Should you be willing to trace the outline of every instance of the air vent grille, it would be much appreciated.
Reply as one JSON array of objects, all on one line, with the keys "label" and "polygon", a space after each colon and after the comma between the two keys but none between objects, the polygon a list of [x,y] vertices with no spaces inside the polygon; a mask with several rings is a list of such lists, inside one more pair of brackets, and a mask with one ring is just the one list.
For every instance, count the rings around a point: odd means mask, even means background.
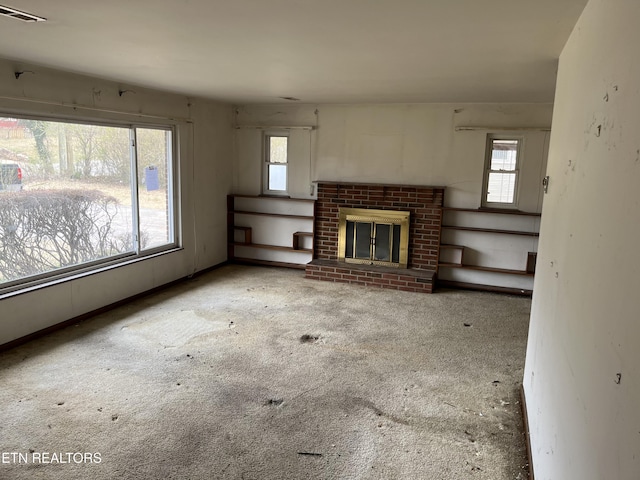
[{"label": "air vent grille", "polygon": [[6,6],[0,4],[0,15],[19,20],[26,22],[41,22],[46,21],[46,18],[41,17]]}]

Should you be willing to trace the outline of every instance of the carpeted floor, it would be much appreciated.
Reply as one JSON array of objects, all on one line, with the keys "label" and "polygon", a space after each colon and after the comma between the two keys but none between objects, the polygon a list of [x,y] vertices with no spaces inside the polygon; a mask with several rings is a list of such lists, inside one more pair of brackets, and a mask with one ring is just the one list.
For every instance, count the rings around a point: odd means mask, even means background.
[{"label": "carpeted floor", "polygon": [[300,271],[258,267],[226,266],[48,336],[0,354],[0,479],[9,479],[451,479],[514,480],[528,478],[518,392],[523,369],[530,304],[526,298],[474,292],[446,291],[426,295],[307,280]]}]

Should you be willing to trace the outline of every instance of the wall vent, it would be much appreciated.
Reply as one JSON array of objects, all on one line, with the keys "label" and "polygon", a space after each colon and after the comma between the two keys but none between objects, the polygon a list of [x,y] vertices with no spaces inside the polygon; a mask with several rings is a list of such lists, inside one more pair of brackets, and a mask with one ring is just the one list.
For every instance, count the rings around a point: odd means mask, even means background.
[{"label": "wall vent", "polygon": [[42,22],[46,21],[46,18],[41,17],[6,6],[0,4],[0,15],[19,20],[26,22]]}]

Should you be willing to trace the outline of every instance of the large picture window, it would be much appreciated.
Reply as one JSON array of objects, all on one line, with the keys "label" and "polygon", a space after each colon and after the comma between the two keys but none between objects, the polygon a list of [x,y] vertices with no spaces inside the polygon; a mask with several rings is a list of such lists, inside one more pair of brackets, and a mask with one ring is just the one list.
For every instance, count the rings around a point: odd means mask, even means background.
[{"label": "large picture window", "polygon": [[172,128],[141,126],[113,126],[42,119],[0,117],[0,293],[12,290],[57,276],[74,274],[78,271],[175,247],[177,243],[174,207],[174,141]]}]

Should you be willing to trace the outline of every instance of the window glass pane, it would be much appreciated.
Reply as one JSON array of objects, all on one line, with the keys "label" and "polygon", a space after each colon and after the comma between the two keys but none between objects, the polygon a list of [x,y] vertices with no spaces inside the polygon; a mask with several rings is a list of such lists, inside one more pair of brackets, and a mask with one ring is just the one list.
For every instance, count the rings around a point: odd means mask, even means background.
[{"label": "window glass pane", "polygon": [[287,181],[287,169],[286,165],[274,165],[270,164],[268,167],[268,176],[269,174],[268,182],[269,190],[276,191],[286,191]]},{"label": "window glass pane", "polygon": [[98,126],[39,120],[9,119],[0,119],[0,162],[4,177],[10,181],[0,186],[0,283],[11,281],[89,262],[120,254],[133,252],[130,145],[128,128]]},{"label": "window glass pane", "polygon": [[498,173],[492,172],[489,173],[487,193],[487,202],[514,203],[515,185],[516,173]]},{"label": "window glass pane", "polygon": [[393,245],[392,258],[392,262],[399,263],[400,244],[401,226],[394,224],[393,229]]},{"label": "window glass pane", "polygon": [[517,161],[518,140],[492,140],[491,164],[490,167],[491,170],[501,170],[512,171],[516,169]]},{"label": "window glass pane", "polygon": [[173,233],[171,209],[172,192],[170,188],[171,183],[168,177],[171,171],[171,132],[166,130],[142,128],[136,129],[138,164],[139,223],[140,237],[140,249],[147,249],[168,244],[173,242]]},{"label": "window glass pane", "polygon": [[287,151],[288,137],[283,137],[269,136],[269,159],[270,163],[287,163]]},{"label": "window glass pane", "polygon": [[371,255],[370,251],[371,239],[371,233],[372,223],[364,223],[356,222],[356,247],[355,258],[364,259],[370,259]]},{"label": "window glass pane", "polygon": [[390,261],[390,238],[391,225],[387,224],[376,224],[375,239],[375,260],[384,261]]},{"label": "window glass pane", "polygon": [[346,223],[346,228],[345,251],[345,258],[353,258],[354,240],[354,222],[348,221]]}]

